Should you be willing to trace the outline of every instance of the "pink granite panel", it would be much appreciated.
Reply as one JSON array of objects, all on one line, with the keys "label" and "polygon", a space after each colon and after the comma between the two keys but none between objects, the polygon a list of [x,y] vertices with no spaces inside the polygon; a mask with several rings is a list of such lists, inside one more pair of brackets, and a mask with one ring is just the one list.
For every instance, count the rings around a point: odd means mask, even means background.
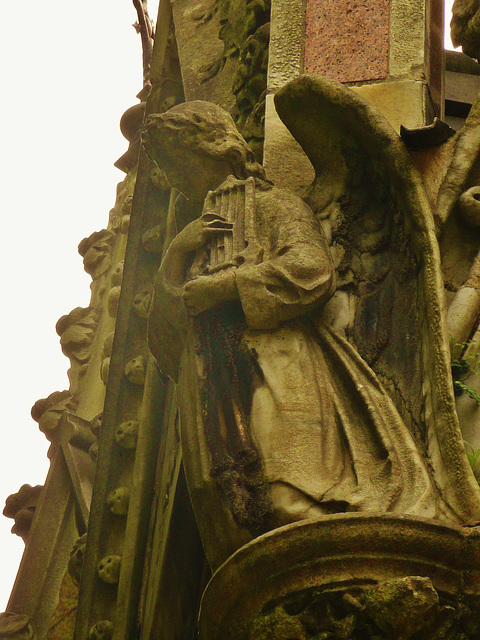
[{"label": "pink granite panel", "polygon": [[389,23],[390,0],[307,0],[306,23],[305,60],[304,66],[305,72],[322,74],[343,82],[357,82],[386,78],[388,71]]}]

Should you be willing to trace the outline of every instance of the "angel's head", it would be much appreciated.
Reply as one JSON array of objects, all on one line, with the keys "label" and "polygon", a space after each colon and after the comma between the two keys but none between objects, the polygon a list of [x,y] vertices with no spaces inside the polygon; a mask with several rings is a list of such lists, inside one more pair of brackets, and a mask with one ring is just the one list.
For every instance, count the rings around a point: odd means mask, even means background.
[{"label": "angel's head", "polygon": [[188,198],[195,201],[203,200],[208,191],[217,188],[229,174],[241,179],[245,179],[250,176],[264,178],[264,171],[262,166],[256,162],[253,152],[237,130],[234,121],[228,113],[213,103],[198,101],[193,101],[178,105],[163,114],[155,114],[148,117],[145,123],[145,130],[142,137],[146,152],[166,174],[170,184],[179,190]]}]

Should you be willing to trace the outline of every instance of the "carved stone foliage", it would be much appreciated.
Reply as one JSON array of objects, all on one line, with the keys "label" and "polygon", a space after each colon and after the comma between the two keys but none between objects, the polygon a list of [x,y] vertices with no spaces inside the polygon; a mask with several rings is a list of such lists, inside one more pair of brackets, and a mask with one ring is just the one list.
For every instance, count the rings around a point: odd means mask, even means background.
[{"label": "carved stone foliage", "polygon": [[95,280],[108,270],[110,263],[110,256],[114,240],[114,234],[110,231],[104,229],[93,233],[88,237],[82,240],[78,247],[79,254],[83,257],[84,270]]},{"label": "carved stone foliage", "polygon": [[0,613],[0,637],[5,640],[36,640],[37,636],[34,626],[27,615],[20,614],[9,612]]},{"label": "carved stone foliage", "polygon": [[269,48],[270,24],[268,22],[257,28],[254,33],[248,36],[240,51],[238,69],[233,81],[232,89],[236,97],[236,104],[238,111],[236,118],[237,125],[243,136],[252,148],[257,158],[261,161],[263,154],[264,122],[265,116],[265,101],[267,85],[268,54]]},{"label": "carved stone foliage", "polygon": [[83,364],[89,360],[91,346],[95,333],[98,324],[99,314],[97,310],[91,307],[83,308],[77,307],[68,314],[61,317],[56,324],[56,329],[57,333],[60,337],[60,342],[63,353],[71,360]]},{"label": "carved stone foliage", "polygon": [[260,161],[263,153],[265,101],[266,94],[269,40],[270,2],[266,0],[216,0],[214,11],[218,12],[218,17],[220,24],[219,37],[223,42],[224,48],[220,60],[206,70],[206,80],[222,69],[228,60],[232,60],[235,66],[232,87],[236,102],[235,120],[240,131],[254,151]]},{"label": "carved stone foliage", "polygon": [[15,522],[11,532],[21,537],[25,541],[28,535],[43,486],[39,485],[33,487],[28,484],[24,484],[17,493],[9,496],[6,500],[5,507],[3,511],[3,515],[9,518],[13,518]]},{"label": "carved stone foliage", "polygon": [[32,417],[39,425],[40,430],[46,435],[48,439],[52,439],[54,435],[64,411],[66,410],[74,412],[78,404],[78,399],[69,391],[60,391],[52,392],[47,398],[38,400],[33,406],[31,412]]},{"label": "carved stone foliage", "polygon": [[451,34],[452,42],[455,47],[462,46],[463,52],[470,57],[477,59],[480,57],[480,7],[477,2],[470,0],[455,0],[452,7]]}]

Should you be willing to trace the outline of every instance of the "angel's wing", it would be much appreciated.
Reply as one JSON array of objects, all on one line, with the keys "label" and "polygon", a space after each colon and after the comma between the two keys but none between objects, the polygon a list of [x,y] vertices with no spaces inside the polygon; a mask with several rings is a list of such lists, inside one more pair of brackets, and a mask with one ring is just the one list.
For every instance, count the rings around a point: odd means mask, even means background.
[{"label": "angel's wing", "polygon": [[439,229],[439,238],[448,309],[447,322],[449,335],[453,344],[458,345],[453,351],[455,357],[459,357],[461,348],[472,336],[477,326],[480,313],[480,100],[478,97],[463,128],[456,134],[450,160],[437,195],[436,216]]},{"label": "angel's wing", "polygon": [[440,257],[432,212],[421,179],[403,143],[382,115],[357,94],[337,82],[317,76],[305,75],[291,82],[276,94],[275,103],[280,117],[303,148],[317,172],[308,200],[329,238],[338,273],[338,287],[330,306],[331,320],[347,337],[383,383],[420,447],[430,459],[436,481],[444,498],[461,523],[475,524],[480,521],[480,490],[467,461],[456,412],[450,368],[450,357],[445,326],[443,281],[440,266]]}]

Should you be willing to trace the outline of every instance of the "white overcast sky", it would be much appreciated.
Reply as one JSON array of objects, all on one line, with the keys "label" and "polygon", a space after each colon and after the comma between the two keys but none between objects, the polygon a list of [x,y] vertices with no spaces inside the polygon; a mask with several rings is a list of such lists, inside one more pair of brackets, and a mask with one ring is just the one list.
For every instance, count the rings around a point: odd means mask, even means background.
[{"label": "white overcast sky", "polygon": [[[131,0],[83,0],[79,2],[42,2],[38,0],[23,0],[19,2],[2,2],[0,10],[0,58],[2,62],[2,154],[0,173],[2,200],[0,271],[2,286],[2,311],[0,315],[3,361],[1,368],[2,445],[0,449],[0,513],[8,495],[17,491],[22,484],[43,484],[48,467],[46,439],[30,416],[32,403],[54,391],[68,388],[67,371],[68,361],[61,352],[55,326],[57,319],[77,306],[88,306],[90,277],[85,273],[76,245],[85,237],[107,225],[109,211],[114,204],[116,184],[125,176],[112,163],[126,151],[128,144],[119,131],[119,121],[123,112],[138,101],[135,97],[142,87],[141,41],[131,24],[137,20]],[[9,532],[13,521],[0,515],[0,612],[5,609],[23,549],[23,541]],[[151,14],[154,18],[158,0],[150,0]]]},{"label": "white overcast sky", "polygon": [[[116,185],[124,176],[112,164],[128,147],[117,126],[122,113],[138,100],[134,97],[142,87],[141,42],[132,25],[136,16],[131,0],[84,0],[80,2],[52,3],[29,0],[5,2],[0,7],[0,58],[2,62],[2,156],[0,174],[3,211],[1,226],[0,274],[2,283],[2,311],[0,315],[3,361],[1,368],[2,445],[0,449],[0,512],[7,496],[17,491],[22,484],[43,484],[48,467],[46,439],[30,416],[30,408],[36,400],[68,387],[67,375],[68,361],[61,353],[55,324],[59,317],[78,306],[88,306],[90,278],[84,271],[76,246],[85,236],[106,226],[110,208],[114,205]],[[0,516],[0,612],[5,609],[23,549],[23,541],[9,532],[14,521]],[[154,18],[158,1],[150,0],[150,15]]]}]

